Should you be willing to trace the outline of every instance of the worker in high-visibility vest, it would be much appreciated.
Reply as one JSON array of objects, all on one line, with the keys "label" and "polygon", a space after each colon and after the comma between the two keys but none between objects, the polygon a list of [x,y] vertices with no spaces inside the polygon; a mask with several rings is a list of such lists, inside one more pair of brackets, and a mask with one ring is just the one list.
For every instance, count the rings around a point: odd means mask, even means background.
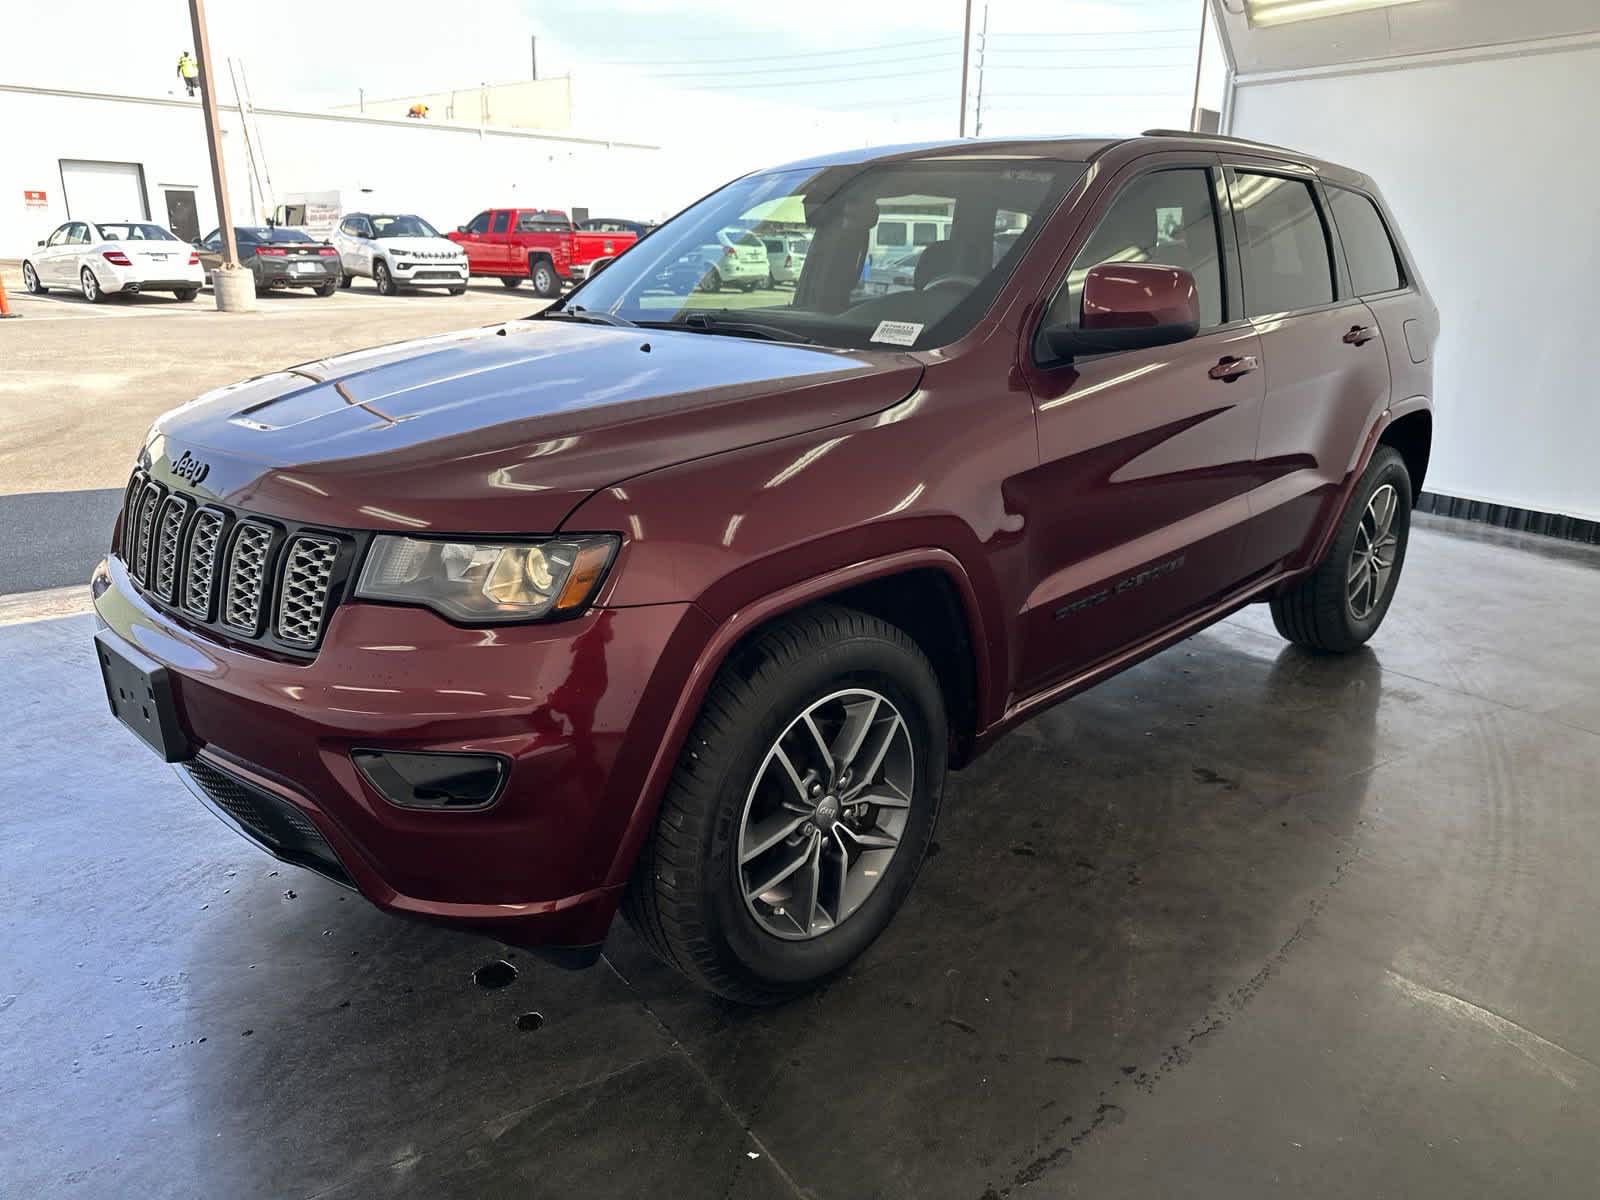
[{"label": "worker in high-visibility vest", "polygon": [[185,50],[180,56],[177,67],[177,73],[187,88],[188,95],[192,97],[196,94],[198,86],[198,63],[189,50]]},{"label": "worker in high-visibility vest", "polygon": [[427,105],[419,102],[412,105],[409,109],[407,115],[409,118],[422,119],[426,119],[429,110]]}]

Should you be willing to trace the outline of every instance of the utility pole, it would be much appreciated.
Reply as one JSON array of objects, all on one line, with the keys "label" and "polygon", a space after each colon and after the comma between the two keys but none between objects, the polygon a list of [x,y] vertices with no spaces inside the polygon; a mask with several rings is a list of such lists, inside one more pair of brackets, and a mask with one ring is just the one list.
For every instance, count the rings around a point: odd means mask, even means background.
[{"label": "utility pole", "polygon": [[975,136],[982,137],[982,110],[987,31],[989,19],[989,6],[987,1],[984,6],[982,28],[980,33],[978,71],[978,80],[975,121]]},{"label": "utility pole", "polygon": [[1196,64],[1189,127],[1190,131],[1197,131],[1199,127],[1199,95],[1206,26],[1209,8],[1208,0],[1201,0],[1201,18],[1196,57]]},{"label": "utility pole", "polygon": [[534,81],[538,81],[537,58],[537,36],[530,36],[530,43],[531,67],[531,77]]},{"label": "utility pole", "polygon": [[959,130],[958,136],[964,138],[966,134],[968,77],[969,71],[972,0],[966,0],[962,45]]},{"label": "utility pole", "polygon": [[218,309],[226,311],[244,311],[254,308],[253,276],[240,270],[230,208],[221,146],[215,87],[203,0],[188,0],[198,65],[203,115],[207,137],[223,258],[221,268],[213,274],[213,288]]}]

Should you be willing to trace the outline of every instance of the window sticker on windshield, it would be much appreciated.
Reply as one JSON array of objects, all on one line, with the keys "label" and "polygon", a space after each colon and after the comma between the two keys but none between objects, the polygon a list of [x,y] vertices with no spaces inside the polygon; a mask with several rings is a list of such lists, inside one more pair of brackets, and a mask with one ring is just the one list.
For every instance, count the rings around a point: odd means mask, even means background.
[{"label": "window sticker on windshield", "polygon": [[913,345],[925,326],[921,323],[916,323],[884,320],[880,322],[871,337],[870,341],[905,346]]}]

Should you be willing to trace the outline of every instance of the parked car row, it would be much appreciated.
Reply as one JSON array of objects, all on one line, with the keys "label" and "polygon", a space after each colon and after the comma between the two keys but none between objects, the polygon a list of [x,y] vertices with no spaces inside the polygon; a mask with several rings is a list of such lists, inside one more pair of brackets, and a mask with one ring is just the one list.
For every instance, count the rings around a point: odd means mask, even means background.
[{"label": "parked car row", "polygon": [[[280,288],[307,288],[324,297],[360,278],[370,278],[381,295],[416,288],[443,288],[451,295],[463,294],[471,276],[497,277],[509,288],[529,280],[540,297],[558,297],[564,285],[585,279],[596,262],[610,262],[654,227],[644,223],[612,218],[589,219],[576,226],[563,211],[540,209],[489,209],[447,237],[416,213],[345,213],[326,241],[300,228],[274,225],[234,227],[239,264],[253,273],[257,292]],[[186,247],[177,236],[153,222],[65,222],[22,262],[26,290],[77,289],[93,303],[113,294],[171,290],[179,300],[192,300],[224,258],[220,228]]]}]

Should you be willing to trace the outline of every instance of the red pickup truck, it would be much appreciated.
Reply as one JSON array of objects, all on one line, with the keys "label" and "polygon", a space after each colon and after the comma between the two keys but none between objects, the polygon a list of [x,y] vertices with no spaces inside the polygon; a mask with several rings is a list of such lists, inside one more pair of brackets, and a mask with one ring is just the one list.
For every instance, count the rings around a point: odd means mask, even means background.
[{"label": "red pickup truck", "polygon": [[589,232],[578,230],[564,211],[523,208],[487,209],[447,236],[466,250],[470,275],[498,277],[507,288],[518,287],[524,279],[530,279],[538,296],[557,297],[563,283],[585,279],[590,264],[598,259],[615,257],[638,240],[634,233],[621,231]]}]

